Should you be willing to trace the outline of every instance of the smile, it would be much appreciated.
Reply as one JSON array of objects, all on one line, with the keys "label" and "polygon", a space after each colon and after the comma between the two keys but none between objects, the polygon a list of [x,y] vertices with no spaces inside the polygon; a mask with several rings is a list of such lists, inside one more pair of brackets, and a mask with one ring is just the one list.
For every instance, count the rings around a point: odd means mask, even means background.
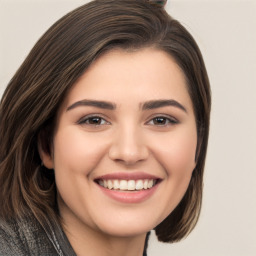
[{"label": "smile", "polygon": [[[105,185],[107,185],[107,187],[104,186],[104,180],[100,181],[98,181],[102,184],[103,181],[103,185],[101,185],[100,184],[96,182],[96,183],[100,189],[101,192],[108,197],[115,200],[116,201],[127,204],[128,203],[140,203],[152,197],[156,192],[156,191],[160,184],[160,181],[150,179],[152,180],[148,180],[148,186],[152,186],[150,188],[144,189],[144,184],[147,184],[147,182],[142,182],[142,180],[118,180],[119,185],[123,189],[113,189],[115,188],[110,189],[108,188],[108,184],[110,180],[105,180]],[[136,183],[141,188],[143,183],[143,188],[136,190]],[[130,191],[128,188],[128,183],[130,183]]]},{"label": "smile", "polygon": [[95,181],[101,186],[108,189],[112,190],[131,191],[135,191],[146,190],[151,188],[156,185],[157,181],[157,179],[147,179],[131,180],[133,179],[128,180],[120,179],[122,180],[116,179],[100,179]]},{"label": "smile", "polygon": [[96,177],[94,180],[101,192],[109,198],[113,199],[121,203],[139,203],[149,199],[154,195],[162,180],[162,178],[147,173],[141,172],[118,172]]}]

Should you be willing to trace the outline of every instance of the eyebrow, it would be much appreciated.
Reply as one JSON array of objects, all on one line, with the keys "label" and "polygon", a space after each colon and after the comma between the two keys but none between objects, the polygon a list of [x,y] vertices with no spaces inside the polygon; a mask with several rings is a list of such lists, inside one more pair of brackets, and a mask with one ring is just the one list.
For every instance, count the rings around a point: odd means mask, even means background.
[{"label": "eyebrow", "polygon": [[[140,108],[143,110],[149,110],[163,107],[170,106],[176,107],[182,110],[187,113],[187,111],[185,107],[182,104],[175,100],[171,99],[163,99],[159,100],[155,100],[147,101],[143,103],[140,104]],[[115,110],[116,108],[116,104],[109,102],[105,101],[93,100],[83,99],[85,100],[78,101],[69,106],[66,111],[68,111],[77,107],[84,106],[89,106],[96,107],[102,109]]]},{"label": "eyebrow", "polygon": [[187,113],[187,111],[185,107],[182,104],[175,100],[171,99],[163,99],[159,100],[154,100],[145,102],[142,106],[142,110],[149,110],[163,107],[170,106],[176,107],[182,110]]},{"label": "eyebrow", "polygon": [[85,100],[78,101],[68,107],[67,110],[68,111],[77,107],[82,106],[90,106],[99,108],[104,109],[112,110],[116,109],[116,105],[110,102],[104,101],[93,100],[89,100],[83,99]]}]

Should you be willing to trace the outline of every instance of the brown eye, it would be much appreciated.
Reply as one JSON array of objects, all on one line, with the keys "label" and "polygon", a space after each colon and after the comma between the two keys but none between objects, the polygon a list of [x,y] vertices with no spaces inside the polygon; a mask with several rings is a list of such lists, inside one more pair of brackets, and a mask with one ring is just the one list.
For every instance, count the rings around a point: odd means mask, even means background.
[{"label": "brown eye", "polygon": [[165,125],[167,122],[167,118],[162,117],[158,117],[153,119],[153,123],[156,125]]},{"label": "brown eye", "polygon": [[106,120],[101,117],[97,116],[90,116],[92,117],[87,117],[81,119],[81,121],[80,119],[78,123],[84,125],[88,125],[97,126],[109,124]]},{"label": "brown eye", "polygon": [[172,118],[165,117],[163,116],[158,116],[160,117],[156,117],[152,119],[148,122],[148,124],[156,126],[164,126],[177,124],[179,122],[176,119]]},{"label": "brown eye", "polygon": [[102,118],[98,117],[90,117],[92,118],[88,118],[86,123],[93,125],[100,125],[102,121]]}]

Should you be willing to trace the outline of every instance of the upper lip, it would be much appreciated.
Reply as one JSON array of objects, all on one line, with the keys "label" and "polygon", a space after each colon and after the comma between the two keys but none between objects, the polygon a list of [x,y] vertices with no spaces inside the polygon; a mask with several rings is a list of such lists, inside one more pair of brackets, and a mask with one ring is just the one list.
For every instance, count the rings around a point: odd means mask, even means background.
[{"label": "upper lip", "polygon": [[116,180],[114,179],[123,180],[131,180],[148,179],[152,179],[156,180],[161,179],[161,178],[154,175],[149,174],[141,172],[117,172],[115,173],[111,173],[100,176],[94,179],[96,180]]}]

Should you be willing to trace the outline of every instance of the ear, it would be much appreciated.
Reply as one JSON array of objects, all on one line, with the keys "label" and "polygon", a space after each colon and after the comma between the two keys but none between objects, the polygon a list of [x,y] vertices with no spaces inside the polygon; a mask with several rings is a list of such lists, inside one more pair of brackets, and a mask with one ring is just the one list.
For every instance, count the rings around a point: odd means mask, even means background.
[{"label": "ear", "polygon": [[[53,150],[51,146],[50,144],[49,146],[49,142],[44,135],[45,135],[44,132],[40,132],[39,137],[38,135],[37,145],[39,154],[43,164],[46,168],[50,169],[54,169],[54,163]],[[49,138],[48,135],[47,137]]]}]

